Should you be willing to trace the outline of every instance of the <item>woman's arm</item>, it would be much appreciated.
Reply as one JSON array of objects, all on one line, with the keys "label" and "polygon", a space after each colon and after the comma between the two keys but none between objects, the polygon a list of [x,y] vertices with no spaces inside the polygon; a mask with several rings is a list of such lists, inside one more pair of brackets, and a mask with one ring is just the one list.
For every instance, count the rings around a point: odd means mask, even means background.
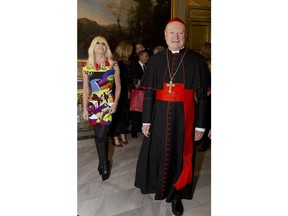
[{"label": "woman's arm", "polygon": [[121,85],[120,74],[120,70],[117,64],[115,66],[114,80],[115,84],[115,95],[114,102],[112,106],[109,111],[109,114],[112,114],[116,112],[117,107],[121,92]]},{"label": "woman's arm", "polygon": [[82,68],[83,84],[83,118],[87,120],[88,120],[88,114],[87,107],[88,103],[89,89],[89,81],[88,76],[84,71]]}]

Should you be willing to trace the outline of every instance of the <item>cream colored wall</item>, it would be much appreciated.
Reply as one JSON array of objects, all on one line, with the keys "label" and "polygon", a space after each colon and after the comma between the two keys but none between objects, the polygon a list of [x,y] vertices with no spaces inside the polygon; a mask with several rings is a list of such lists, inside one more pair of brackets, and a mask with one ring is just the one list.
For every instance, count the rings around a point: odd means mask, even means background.
[{"label": "cream colored wall", "polygon": [[186,5],[185,1],[187,0],[177,0],[177,13],[178,15],[176,16],[182,19],[185,20],[186,14]]}]

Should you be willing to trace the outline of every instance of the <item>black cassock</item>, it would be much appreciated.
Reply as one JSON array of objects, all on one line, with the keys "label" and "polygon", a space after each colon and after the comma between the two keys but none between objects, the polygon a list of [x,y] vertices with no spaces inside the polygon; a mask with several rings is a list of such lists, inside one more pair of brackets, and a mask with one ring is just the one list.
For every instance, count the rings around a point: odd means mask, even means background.
[{"label": "black cassock", "polygon": [[[192,95],[189,99],[193,105],[193,109],[189,109],[184,112],[184,103],[180,102],[168,101],[155,99],[156,95],[159,91],[166,92],[168,83],[175,72],[185,52],[186,48],[182,48],[178,54],[174,54],[169,50],[164,51],[151,56],[148,63],[146,71],[140,84],[145,87],[145,95],[143,104],[142,123],[151,123],[149,138],[145,137],[142,144],[137,162],[135,182],[135,186],[139,188],[143,194],[151,193],[155,193],[155,200],[160,200],[164,199],[168,202],[178,199],[192,199],[192,185],[191,176],[189,181],[184,180],[184,185],[180,188],[176,189],[175,184],[178,181],[184,166],[183,153],[187,151],[184,145],[189,146],[189,151],[194,159],[194,147],[193,143],[195,127],[205,128],[205,115],[207,90],[211,84],[211,76],[209,68],[203,57],[199,54],[191,50],[187,49],[184,59],[173,79],[173,83],[177,84],[184,85],[185,90],[192,90]],[[192,172],[193,178],[193,160],[189,158],[189,172]],[[186,135],[191,136],[189,143],[184,144],[184,130]],[[197,103],[195,103],[195,116],[194,113],[194,94],[197,95]],[[169,71],[167,65],[167,54],[170,67],[171,76],[169,75]],[[187,113],[193,117],[188,120],[184,120]],[[185,124],[190,121],[190,130]]]}]

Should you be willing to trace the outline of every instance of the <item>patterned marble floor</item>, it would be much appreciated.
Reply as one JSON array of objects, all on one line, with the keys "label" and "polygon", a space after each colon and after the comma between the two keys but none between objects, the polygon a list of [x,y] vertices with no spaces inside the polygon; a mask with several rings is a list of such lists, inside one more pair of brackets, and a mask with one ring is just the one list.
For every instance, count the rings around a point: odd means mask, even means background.
[{"label": "patterned marble floor", "polygon": [[[135,168],[138,155],[142,141],[143,135],[139,133],[138,138],[131,138],[131,134],[126,135],[129,143],[122,148],[116,148],[109,143],[109,156],[112,161],[112,166],[111,175],[109,179],[103,182],[97,171],[98,162],[98,158],[93,138],[89,137],[89,134],[85,134],[86,139],[78,139],[78,210],[77,214],[80,216],[140,216],[168,216],[173,215],[171,208],[171,204],[164,201],[154,201],[153,194],[147,195],[141,194],[139,189],[134,187]],[[197,152],[196,158],[195,179],[195,188],[194,195],[192,200],[183,200],[184,210],[183,216],[211,216],[211,153],[210,149],[205,152]]]}]

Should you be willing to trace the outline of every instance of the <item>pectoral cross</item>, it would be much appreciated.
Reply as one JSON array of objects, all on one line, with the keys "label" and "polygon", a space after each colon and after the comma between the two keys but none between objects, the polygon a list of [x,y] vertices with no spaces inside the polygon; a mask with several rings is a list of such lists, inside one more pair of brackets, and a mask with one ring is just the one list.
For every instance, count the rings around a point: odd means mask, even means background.
[{"label": "pectoral cross", "polygon": [[166,84],[167,88],[168,86],[169,88],[168,92],[171,93],[172,93],[172,87],[176,86],[175,85],[175,83],[174,85],[171,79],[169,83],[170,84]]}]

